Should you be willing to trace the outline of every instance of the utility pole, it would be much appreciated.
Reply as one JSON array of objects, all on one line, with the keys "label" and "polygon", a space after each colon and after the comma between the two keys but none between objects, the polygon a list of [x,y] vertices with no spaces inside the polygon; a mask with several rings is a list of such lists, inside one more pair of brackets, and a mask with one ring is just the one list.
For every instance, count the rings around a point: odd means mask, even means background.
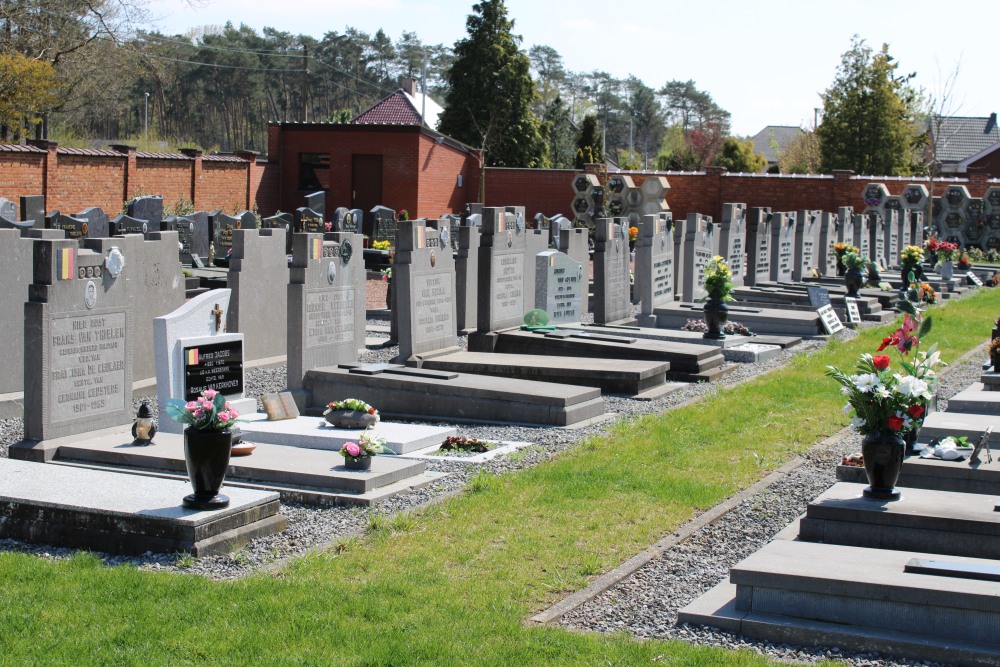
[{"label": "utility pole", "polygon": [[145,96],[144,126],[144,140],[148,145],[148,118],[149,120],[148,110],[150,93],[146,91]]},{"label": "utility pole", "polygon": [[308,100],[309,96],[308,69],[308,46],[304,39],[302,43],[303,49],[302,78],[301,89],[303,107],[302,114],[302,123],[308,122]]}]

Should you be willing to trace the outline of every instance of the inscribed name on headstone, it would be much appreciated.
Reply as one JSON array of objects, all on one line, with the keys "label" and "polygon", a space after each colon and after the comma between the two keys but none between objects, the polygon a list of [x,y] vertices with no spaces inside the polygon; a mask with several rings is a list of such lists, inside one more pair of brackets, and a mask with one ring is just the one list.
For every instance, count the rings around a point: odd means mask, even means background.
[{"label": "inscribed name on headstone", "polygon": [[[214,238],[215,258],[217,261],[217,265],[228,266],[228,261],[232,251],[235,230],[242,228],[242,221],[238,218],[227,215],[220,212],[212,216],[212,225],[214,232]],[[221,264],[218,260],[224,260]]]},{"label": "inscribed name on headstone", "polygon": [[300,207],[295,210],[295,220],[294,229],[296,233],[326,233],[325,225],[321,214],[307,207]]},{"label": "inscribed name on headstone", "polygon": [[833,334],[845,328],[831,305],[825,305],[817,310],[817,314],[820,316],[822,325],[827,334]]},{"label": "inscribed name on headstone", "polygon": [[723,210],[719,233],[719,254],[725,259],[732,274],[732,282],[735,287],[743,286],[746,269],[744,258],[746,251],[746,205],[741,203],[728,203],[723,205]]},{"label": "inscribed name on headstone", "polygon": [[848,323],[860,323],[861,319],[857,299],[845,296],[844,299],[846,307],[846,312]]},{"label": "inscribed name on headstone", "polygon": [[[406,359],[413,355],[457,347],[454,261],[450,246],[442,246],[438,228],[426,226],[422,220],[400,221],[393,280],[397,290],[397,303],[399,311],[398,330],[400,357]],[[448,221],[438,221],[444,226]]]},{"label": "inscribed name on headstone", "polygon": [[240,393],[244,392],[243,341],[233,340],[228,342],[204,345],[194,345],[183,348],[184,368],[184,401],[192,401],[205,391],[211,389],[225,395]]},{"label": "inscribed name on headstone", "polygon": [[717,229],[711,217],[689,212],[687,217],[685,229],[685,239],[683,244],[684,262],[684,274],[682,282],[682,300],[686,302],[700,301],[707,296],[704,286],[704,271],[707,264],[718,251]]},{"label": "inscribed name on headstone", "polygon": [[808,286],[807,290],[810,306],[813,308],[820,308],[820,307],[831,304],[829,291],[825,288],[817,286]]},{"label": "inscribed name on headstone", "polygon": [[[674,301],[673,230],[672,220],[656,214],[644,216],[639,225],[639,235],[636,241],[635,258],[635,284],[640,303],[640,316],[647,318],[653,316],[654,308],[666,305]],[[650,323],[639,323],[644,326]]]},{"label": "inscribed name on headstone", "polygon": [[300,396],[306,372],[314,368],[357,361],[358,339],[364,333],[357,330],[356,309],[365,307],[357,293],[352,267],[360,261],[361,249],[355,248],[357,236],[342,241],[326,240],[319,234],[295,234],[293,242],[292,261],[288,290],[288,329],[287,352],[288,386]]},{"label": "inscribed name on headstone", "polygon": [[477,313],[477,331],[483,333],[499,329],[518,326],[523,323],[523,315],[532,308],[526,308],[530,303],[526,298],[524,292],[526,261],[526,239],[525,228],[517,226],[517,217],[498,207],[483,207],[480,242]]},{"label": "inscribed name on headstone", "polygon": [[77,240],[88,237],[89,226],[87,221],[62,214],[58,211],[54,211],[52,214],[46,217],[46,229],[63,230],[66,238]]},{"label": "inscribed name on headstone", "polygon": [[580,322],[582,318],[582,308],[583,292],[585,284],[582,264],[572,259],[562,252],[554,250],[548,250],[535,255],[536,280],[535,285],[535,307],[544,310],[548,313],[550,323]]},{"label": "inscribed name on headstone", "polygon": [[137,219],[125,214],[121,214],[110,221],[109,225],[111,236],[120,236],[128,234],[142,234],[144,237],[148,232],[153,231],[148,222],[142,219]]},{"label": "inscribed name on headstone", "polygon": [[796,219],[794,213],[787,213],[777,212],[773,214],[771,229],[771,280],[778,282],[791,282],[794,269],[796,228]]},{"label": "inscribed name on headstone", "polygon": [[81,250],[75,240],[35,240],[33,250],[34,280],[24,307],[25,355],[24,417],[25,440],[44,440],[127,424],[132,421],[132,369],[128,338],[132,324],[126,272],[114,277],[105,265],[107,249],[100,240],[92,240],[93,246]]},{"label": "inscribed name on headstone", "polygon": [[838,241],[838,231],[839,222],[836,214],[825,212],[821,214],[818,267],[823,276],[837,276],[837,260],[834,246]]},{"label": "inscribed name on headstone", "polygon": [[767,281],[771,280],[771,227],[773,216],[769,208],[763,207],[754,207],[749,209],[746,231],[746,242],[748,265],[744,282],[751,287]]},{"label": "inscribed name on headstone", "polygon": [[377,205],[371,209],[369,213],[365,216],[364,225],[364,234],[373,241],[388,241],[393,246],[395,246],[398,223],[396,219],[396,212],[392,209],[381,205]]},{"label": "inscribed name on headstone", "polygon": [[871,258],[871,236],[870,231],[869,216],[864,214],[857,214],[853,216],[853,237],[849,242],[859,249],[859,254],[864,257]]},{"label": "inscribed name on headstone", "polygon": [[627,219],[622,218],[614,219],[601,218],[596,221],[594,232],[595,247],[593,256],[594,276],[594,322],[601,324],[613,323],[631,316],[630,255],[627,234]]},{"label": "inscribed name on headstone", "polygon": [[821,211],[801,210],[797,212],[795,246],[795,261],[793,265],[792,280],[801,281],[807,276],[811,275],[811,270],[818,267],[818,261],[821,226]]},{"label": "inscribed name on headstone", "polygon": [[159,195],[151,196],[137,197],[130,201],[127,206],[127,215],[133,218],[147,221],[147,231],[161,231],[161,222],[163,218],[163,198]]},{"label": "inscribed name on headstone", "polygon": [[[101,238],[110,236],[110,217],[101,207],[89,207],[72,217],[87,221],[88,230],[84,235],[89,238]],[[70,238],[68,231],[67,238]]]}]

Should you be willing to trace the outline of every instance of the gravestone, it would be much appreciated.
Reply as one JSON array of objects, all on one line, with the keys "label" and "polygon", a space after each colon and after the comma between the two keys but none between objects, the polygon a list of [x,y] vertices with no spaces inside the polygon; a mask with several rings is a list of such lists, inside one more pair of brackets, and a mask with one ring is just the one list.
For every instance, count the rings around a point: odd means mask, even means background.
[{"label": "gravestone", "polygon": [[918,210],[909,210],[910,240],[910,244],[921,247],[924,244],[926,224],[924,211]]},{"label": "gravestone", "polygon": [[365,331],[367,318],[367,273],[363,256],[364,238],[360,233],[338,232],[324,234],[324,240],[332,240],[340,244],[341,259],[342,263],[340,271],[345,271],[354,278],[355,292],[355,333],[355,341],[358,346],[358,351],[363,352],[366,348],[366,343],[363,332]]},{"label": "gravestone", "polygon": [[[458,347],[456,316],[454,259],[449,246],[442,247],[439,229],[425,225],[423,220],[409,220],[399,222],[393,280],[397,290],[399,358],[403,360],[419,355],[440,350],[452,350]],[[450,221],[439,222],[450,229]]]},{"label": "gravestone", "polygon": [[181,254],[181,262],[191,263],[191,255],[195,254],[202,258],[207,258],[211,239],[209,233],[208,213],[204,211],[197,211],[185,216],[177,216],[174,229],[178,232],[179,240],[182,245]]},{"label": "gravestone", "polygon": [[723,205],[722,217],[719,232],[719,247],[718,254],[724,257],[732,274],[732,282],[735,288],[743,285],[746,266],[744,259],[746,252],[746,206],[742,203],[728,203]]},{"label": "gravestone", "polygon": [[552,324],[582,321],[584,291],[587,285],[583,271],[583,265],[558,250],[547,250],[535,255],[535,307],[546,311]]},{"label": "gravestone", "polygon": [[287,340],[287,381],[300,410],[304,410],[307,393],[302,386],[306,372],[312,369],[357,361],[357,351],[363,340],[363,331],[358,331],[356,314],[358,309],[364,310],[364,304],[356,289],[351,263],[358,264],[358,253],[353,247],[350,253],[344,251],[340,241],[327,240],[317,234],[296,234],[293,241],[292,261],[287,296],[289,330]]},{"label": "gravestone", "polygon": [[321,220],[325,220],[325,191],[318,191],[304,196],[305,208],[312,210],[319,216]]},{"label": "gravestone", "polygon": [[[88,230],[84,235],[89,238],[101,238],[110,236],[110,217],[101,207],[89,207],[73,216],[73,217],[87,221],[88,226]],[[69,238],[68,232],[66,237]]]},{"label": "gravestone", "polygon": [[39,229],[44,228],[45,208],[45,199],[44,195],[29,195],[20,197],[20,217],[21,221],[31,221],[34,228]]},{"label": "gravestone", "polygon": [[858,248],[860,255],[867,258],[871,258],[871,239],[869,217],[864,214],[855,214],[853,217],[853,237],[848,241],[854,246]]},{"label": "gravestone", "polygon": [[477,320],[480,229],[474,226],[463,225],[458,228],[459,248],[455,258],[456,284],[456,319],[458,332],[476,330]]},{"label": "gravestone", "polygon": [[246,333],[244,348],[246,360],[257,360],[281,356],[287,352],[287,289],[289,274],[286,254],[285,231],[278,229],[238,229],[234,231],[232,250],[227,277],[228,285],[232,291],[226,331]]},{"label": "gravestone", "polygon": [[530,302],[525,297],[524,290],[526,263],[526,229],[517,227],[515,215],[507,215],[502,207],[483,207],[479,254],[477,317],[477,332],[486,333],[499,329],[519,326]]},{"label": "gravestone", "polygon": [[818,266],[824,276],[832,277],[837,275],[837,260],[834,245],[838,242],[839,224],[837,215],[829,212],[822,212],[821,218]]},{"label": "gravestone", "polygon": [[112,219],[109,224],[110,236],[122,236],[128,234],[141,234],[144,236],[151,231],[155,231],[150,226],[147,220],[141,219],[137,219],[125,214],[121,214]]},{"label": "gravestone", "polygon": [[300,207],[295,210],[294,215],[294,233],[300,233],[321,234],[326,232],[322,214],[307,207]]},{"label": "gravestone", "polygon": [[288,213],[277,213],[279,214],[262,219],[262,229],[284,229],[286,237],[286,255],[292,254],[293,236],[292,232],[294,221],[294,217]]},{"label": "gravestone", "polygon": [[683,249],[687,219],[684,218],[674,222],[673,240],[674,244],[674,292],[676,298],[680,298],[683,293],[683,288],[685,257]]},{"label": "gravestone", "polygon": [[161,431],[182,434],[184,425],[166,417],[166,399],[182,399],[206,388],[218,390],[243,416],[256,412],[256,399],[246,399],[244,395],[244,375],[243,334],[227,332],[225,326],[230,297],[230,289],[219,289],[206,292],[191,299],[175,310],[153,320],[153,343],[155,351],[158,408],[161,418],[158,423]]},{"label": "gravestone", "polygon": [[591,264],[589,241],[589,230],[582,228],[563,229],[560,233],[560,245],[561,251],[584,266],[584,273],[589,283],[589,276]]},{"label": "gravestone", "polygon": [[160,231],[163,217],[163,199],[159,194],[154,196],[145,196],[135,198],[128,203],[127,208],[127,215],[133,218],[147,221],[148,225],[147,231]]},{"label": "gravestone", "polygon": [[771,227],[771,281],[780,282],[788,282],[792,280],[794,269],[796,230],[796,218],[794,213],[774,212]]},{"label": "gravestone", "polygon": [[707,296],[704,286],[704,273],[705,267],[713,256],[717,255],[718,241],[715,225],[711,217],[695,213],[688,213],[686,224],[684,246],[684,270],[682,294],[682,300],[686,302],[700,301]]},{"label": "gravestone", "polygon": [[560,215],[549,220],[549,231],[551,238],[551,246],[558,250],[566,251],[561,245],[562,241],[561,237],[564,230],[569,230],[573,228],[572,221]]},{"label": "gravestone", "polygon": [[802,281],[805,277],[810,276],[813,268],[819,268],[819,252],[821,229],[821,211],[801,210],[796,213],[795,242],[794,250],[795,258],[793,265],[792,281]]},{"label": "gravestone", "polygon": [[241,222],[240,229],[258,229],[258,218],[252,211],[244,210],[240,212],[236,216]]},{"label": "gravestone", "polygon": [[345,221],[350,214],[350,210],[345,207],[337,207],[334,211],[331,219],[333,231],[346,231],[344,228]]},{"label": "gravestone", "polygon": [[635,285],[640,304],[639,325],[645,327],[656,327],[655,308],[674,302],[673,229],[672,220],[660,215],[645,215],[639,225],[639,234],[635,246]]},{"label": "gravestone", "polygon": [[886,261],[886,247],[885,243],[886,233],[886,220],[882,215],[876,212],[872,212],[867,214],[870,238],[870,249],[871,253],[868,258],[878,266],[883,267],[887,266]]},{"label": "gravestone", "polygon": [[88,238],[89,226],[88,222],[85,220],[61,214],[59,211],[54,211],[51,215],[47,216],[45,220],[46,229],[62,230],[65,234],[66,238],[77,240]]},{"label": "gravestone", "polygon": [[365,217],[363,223],[364,235],[368,237],[371,241],[388,241],[394,247],[396,240],[396,234],[398,227],[398,223],[396,219],[396,213],[393,209],[380,205],[373,207]]},{"label": "gravestone", "polygon": [[242,223],[241,219],[218,212],[210,216],[214,237],[214,245],[215,255],[214,262],[215,266],[226,267],[231,257],[235,231],[241,229]]},{"label": "gravestone", "polygon": [[902,249],[912,244],[913,233],[911,215],[912,211],[905,207],[899,214],[899,243],[898,241],[899,253],[901,254]]},{"label": "gravestone", "polygon": [[627,219],[622,218],[614,219],[601,218],[595,222],[594,235],[595,247],[593,257],[594,279],[593,289],[594,297],[593,317],[596,324],[607,324],[625,319],[631,316],[630,261],[630,254],[627,236]]},{"label": "gravestone", "polygon": [[837,241],[854,245],[855,232],[854,225],[855,227],[853,207],[840,207],[837,214],[839,225]]},{"label": "gravestone", "polygon": [[24,309],[25,372],[24,381],[24,437],[26,441],[40,441],[128,424],[132,421],[132,356],[129,345],[133,323],[127,285],[129,266],[115,278],[105,265],[111,239],[90,239],[82,250],[76,240],[37,240],[33,242],[33,280]]},{"label": "gravestone", "polygon": [[342,231],[361,234],[364,220],[364,211],[360,209],[350,209],[350,217],[346,220],[345,225]]},{"label": "gravestone", "polygon": [[33,222],[29,220],[23,221],[18,221],[17,216],[17,208],[12,202],[4,198],[0,197],[0,229],[28,230],[33,228]]},{"label": "gravestone", "polygon": [[4,372],[0,374],[0,394],[16,393],[23,391],[25,339],[24,305],[27,300],[33,273],[33,241],[22,237],[19,229],[0,229],[0,282],[4,287],[3,296],[0,300],[0,340],[6,341],[4,353]]},{"label": "gravestone", "polygon": [[744,283],[749,286],[754,286],[770,280],[771,272],[771,225],[773,218],[770,208],[752,207],[749,211],[746,230],[746,242],[748,262]]},{"label": "gravestone", "polygon": [[[895,267],[899,265],[900,242],[901,216],[902,210],[887,207],[884,219],[884,224],[883,228],[884,234],[885,267]],[[890,196],[890,200],[895,199]]]}]

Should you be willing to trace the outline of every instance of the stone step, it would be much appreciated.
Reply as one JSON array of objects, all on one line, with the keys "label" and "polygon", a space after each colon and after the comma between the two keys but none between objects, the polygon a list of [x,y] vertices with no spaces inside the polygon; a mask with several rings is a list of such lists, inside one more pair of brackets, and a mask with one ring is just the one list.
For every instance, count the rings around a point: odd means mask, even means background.
[{"label": "stone step", "polygon": [[288,523],[278,512],[280,499],[276,493],[224,485],[221,492],[231,500],[228,508],[210,511],[185,509],[180,501],[192,491],[189,481],[136,476],[119,472],[85,469],[0,458],[0,537],[57,546],[92,549],[115,554],[139,554],[149,551],[172,553],[183,550],[200,556],[227,553],[242,547],[252,539],[283,530]]},{"label": "stone step", "polygon": [[865,485],[839,482],[810,503],[799,525],[799,538],[805,541],[901,551],[919,551],[977,558],[1000,559],[1000,512],[995,511],[997,502],[994,496],[945,492],[913,488],[901,488],[902,498],[894,502],[878,502],[861,497]]},{"label": "stone step", "polygon": [[995,603],[1000,594],[1000,582],[905,572],[905,567],[913,559],[946,561],[964,566],[995,568],[995,561],[957,556],[942,557],[923,552],[897,551],[776,539],[735,566],[730,570],[730,582],[736,586],[735,607],[736,611],[766,614],[811,621],[945,638],[951,641],[982,643],[991,646],[994,652],[1000,650],[996,629],[1000,622],[1000,607]]},{"label": "stone step", "polygon": [[991,426],[995,427],[988,444],[995,448],[1000,446],[1000,415],[987,413],[956,412],[951,410],[951,401],[949,400],[948,410],[943,412],[934,412],[927,415],[919,432],[919,438],[921,442],[927,442],[934,438],[942,438],[950,435],[968,437],[973,443],[977,441],[983,432]]},{"label": "stone step", "polygon": [[[983,382],[972,383],[969,387],[948,399],[948,412],[957,413],[969,413],[986,415],[991,414],[1000,416],[1000,391],[987,390]],[[1000,422],[997,427],[1000,428]]]},{"label": "stone step", "polygon": [[307,374],[304,385],[311,391],[313,404],[319,406],[348,396],[358,398],[378,407],[384,418],[411,418],[423,421],[447,420],[458,422],[478,422],[532,424],[555,426],[579,426],[605,417],[605,405],[598,388],[409,368],[391,364],[341,364],[340,366],[312,369]]},{"label": "stone step", "polygon": [[[729,319],[745,324],[749,329],[760,334],[805,337],[814,337],[824,335],[821,319],[814,310],[803,311],[787,310],[776,308],[737,306],[729,305]],[[653,309],[657,327],[681,329],[691,319],[703,319],[703,304],[677,302]]]},{"label": "stone step", "polygon": [[[294,419],[275,421],[268,421],[265,414],[256,413],[240,421],[240,427],[244,441],[331,451],[338,451],[347,442],[356,441],[363,431],[333,428],[323,417],[302,416]],[[386,439],[385,446],[395,454],[405,454],[440,444],[448,437],[458,435],[456,428],[416,424],[387,422],[382,420],[368,431],[369,435]]]}]

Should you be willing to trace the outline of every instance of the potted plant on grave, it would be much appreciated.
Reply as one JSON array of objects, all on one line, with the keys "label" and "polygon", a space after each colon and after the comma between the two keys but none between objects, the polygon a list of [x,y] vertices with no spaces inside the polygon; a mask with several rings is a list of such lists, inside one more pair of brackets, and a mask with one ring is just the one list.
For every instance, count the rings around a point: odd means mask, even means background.
[{"label": "potted plant on grave", "polygon": [[859,294],[858,290],[862,287],[865,281],[865,276],[864,269],[867,263],[867,259],[855,252],[847,252],[843,257],[843,261],[845,268],[844,278],[847,291],[846,296],[854,298],[859,298]]},{"label": "potted plant on grave", "polygon": [[970,255],[966,252],[962,252],[958,259],[957,266],[960,271],[968,271],[971,267]]},{"label": "potted plant on grave", "polygon": [[349,470],[369,470],[371,466],[371,460],[373,456],[386,451],[385,439],[371,436],[367,433],[362,433],[357,442],[348,442],[343,445],[338,453],[344,457],[344,466]]},{"label": "potted plant on grave", "polygon": [[704,287],[707,293],[705,304],[703,308],[705,320],[708,330],[703,334],[703,338],[716,340],[725,338],[725,334],[722,329],[728,318],[728,307],[726,303],[734,300],[732,293],[734,287],[731,278],[731,272],[722,256],[714,256],[704,267]]},{"label": "potted plant on grave", "polygon": [[[864,353],[856,364],[856,373],[850,375],[833,366],[828,366],[826,373],[841,385],[841,392],[849,399],[843,410],[852,414],[851,424],[863,435],[862,454],[869,485],[862,494],[867,498],[878,500],[896,500],[901,496],[895,489],[907,445],[906,436],[912,432],[914,438],[933,398],[932,386],[936,381],[934,367],[942,363],[934,345],[929,352],[917,352],[920,338],[928,333],[931,327],[930,317],[918,323],[913,316],[907,313],[902,327],[881,342],[878,353],[891,345],[898,349],[900,356],[898,372],[888,355]],[[911,363],[906,358],[911,352],[915,353]]]},{"label": "potted plant on grave", "polygon": [[954,262],[957,258],[959,250],[958,244],[946,241],[941,241],[931,236],[924,245],[935,258],[934,268],[938,269],[942,279],[949,280],[953,279],[954,266]]},{"label": "potted plant on grave", "polygon": [[840,242],[833,245],[833,247],[837,264],[837,276],[843,276],[846,269],[843,260],[844,255],[849,252],[858,253],[859,249],[849,243],[844,242]]},{"label": "potted plant on grave", "polygon": [[379,422],[380,416],[377,410],[369,404],[359,399],[353,398],[349,398],[338,401],[329,402],[323,414],[327,422],[336,428],[351,429],[367,429]]},{"label": "potted plant on grave", "polygon": [[225,478],[232,450],[232,428],[240,414],[225,399],[223,395],[212,389],[206,389],[196,400],[186,402],[178,399],[167,399],[166,410],[169,417],[186,426],[184,430],[184,450],[186,467],[194,492],[183,499],[183,506],[193,509],[219,509],[228,507],[229,498],[219,493]]},{"label": "potted plant on grave", "polygon": [[921,267],[924,257],[923,249],[914,245],[909,245],[904,247],[900,254],[901,277],[904,285],[908,285],[920,280],[923,274]]}]

